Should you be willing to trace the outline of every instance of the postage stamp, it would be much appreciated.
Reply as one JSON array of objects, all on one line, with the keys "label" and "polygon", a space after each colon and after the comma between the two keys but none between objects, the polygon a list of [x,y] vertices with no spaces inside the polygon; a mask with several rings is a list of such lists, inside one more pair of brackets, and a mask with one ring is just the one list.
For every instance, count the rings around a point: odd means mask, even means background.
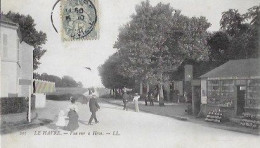
[{"label": "postage stamp", "polygon": [[61,18],[62,22],[61,29],[61,33],[63,41],[84,40],[93,40],[98,39],[98,33],[99,33],[98,29],[99,29],[98,25],[97,0],[61,0]]}]

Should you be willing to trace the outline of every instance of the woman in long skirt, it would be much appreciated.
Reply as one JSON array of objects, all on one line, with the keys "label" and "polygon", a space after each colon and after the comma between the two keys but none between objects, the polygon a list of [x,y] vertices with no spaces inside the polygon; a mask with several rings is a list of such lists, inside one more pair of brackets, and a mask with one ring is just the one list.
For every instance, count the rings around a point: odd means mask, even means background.
[{"label": "woman in long skirt", "polygon": [[139,112],[138,99],[141,97],[136,93],[133,99],[133,101],[135,105],[135,111],[138,112]]},{"label": "woman in long skirt", "polygon": [[75,104],[75,99],[73,98],[69,99],[71,100],[71,106],[70,104],[68,114],[69,120],[68,125],[64,128],[69,131],[73,131],[77,129],[79,127],[78,120],[79,116],[78,115],[78,109],[76,105]]}]

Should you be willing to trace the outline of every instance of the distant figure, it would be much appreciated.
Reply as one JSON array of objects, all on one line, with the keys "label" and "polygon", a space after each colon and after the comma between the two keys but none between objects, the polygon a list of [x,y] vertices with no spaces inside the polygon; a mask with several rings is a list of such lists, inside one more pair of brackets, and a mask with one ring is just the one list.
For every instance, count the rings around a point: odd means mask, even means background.
[{"label": "distant figure", "polygon": [[65,114],[63,110],[60,110],[56,124],[56,125],[58,128],[62,128],[66,126],[65,118],[66,118]]},{"label": "distant figure", "polygon": [[146,107],[149,100],[148,97],[149,93],[148,95],[141,95],[144,97],[145,103],[145,105]]},{"label": "distant figure", "polygon": [[140,97],[137,92],[134,96],[133,101],[135,105],[135,111],[138,112],[139,112],[138,100]]},{"label": "distant figure", "polygon": [[96,113],[100,107],[98,103],[96,98],[98,97],[94,94],[92,94],[90,101],[89,99],[89,104],[90,112],[92,113],[88,123],[90,126],[93,119],[95,120],[95,123],[98,123],[99,122],[96,117]]},{"label": "distant figure", "polygon": [[70,98],[71,103],[68,108],[69,111],[68,112],[69,121],[67,126],[64,128],[67,130],[72,131],[76,130],[79,126],[78,121],[79,116],[78,115],[78,108],[76,104],[75,103],[75,98],[70,97],[72,98]]},{"label": "distant figure", "polygon": [[153,94],[150,90],[148,93],[148,100],[150,101],[150,105],[153,106],[154,106],[154,104],[153,100],[154,100]]},{"label": "distant figure", "polygon": [[157,87],[155,87],[155,89],[153,91],[153,99],[159,101],[159,93]]},{"label": "distant figure", "polygon": [[124,106],[123,110],[127,110],[126,111],[128,110],[127,106],[129,95],[128,96],[127,92],[123,92],[123,102]]}]

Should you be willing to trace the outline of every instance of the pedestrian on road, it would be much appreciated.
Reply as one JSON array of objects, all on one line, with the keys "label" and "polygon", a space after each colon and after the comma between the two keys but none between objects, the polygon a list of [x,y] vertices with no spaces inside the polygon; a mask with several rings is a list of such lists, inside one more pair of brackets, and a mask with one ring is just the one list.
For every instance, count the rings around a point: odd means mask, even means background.
[{"label": "pedestrian on road", "polygon": [[126,111],[128,110],[127,106],[129,95],[128,96],[127,92],[123,92],[123,102],[124,106],[123,110],[127,110]]},{"label": "pedestrian on road", "polygon": [[137,94],[139,93],[136,93],[133,99],[133,101],[135,105],[135,111],[138,112],[139,112],[138,99],[141,97]]},{"label": "pedestrian on road", "polygon": [[68,108],[69,112],[68,110],[68,116],[69,120],[68,124],[65,128],[65,130],[73,131],[77,129],[79,127],[78,120],[79,116],[78,115],[78,108],[76,104],[75,103],[76,99],[75,101],[75,98],[71,97],[70,99],[71,103]]},{"label": "pedestrian on road", "polygon": [[148,95],[143,94],[142,97],[143,95],[145,101],[145,105],[146,107],[148,102],[149,98],[148,100]]},{"label": "pedestrian on road", "polygon": [[55,123],[58,128],[62,128],[66,126],[66,124],[65,117],[66,119],[65,112],[62,110],[60,110],[58,115],[58,119],[57,119],[56,123]]},{"label": "pedestrian on road", "polygon": [[100,107],[97,101],[97,95],[96,94],[92,94],[90,101],[89,99],[89,104],[90,112],[92,113],[88,123],[90,126],[93,119],[94,119],[96,124],[97,123],[99,122],[96,117],[96,113]]},{"label": "pedestrian on road", "polygon": [[153,99],[154,99],[152,91],[149,91],[148,94],[148,99],[150,102],[150,106],[154,106]]}]

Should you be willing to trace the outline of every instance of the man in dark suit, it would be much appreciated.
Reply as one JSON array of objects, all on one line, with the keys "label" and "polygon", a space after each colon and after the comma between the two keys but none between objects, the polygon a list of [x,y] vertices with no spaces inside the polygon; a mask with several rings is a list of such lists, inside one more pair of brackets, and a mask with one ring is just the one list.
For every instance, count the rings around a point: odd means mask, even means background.
[{"label": "man in dark suit", "polygon": [[123,110],[127,110],[126,111],[128,110],[127,105],[129,96],[126,91],[125,93],[124,91],[123,96],[123,102],[124,106]]},{"label": "man in dark suit", "polygon": [[87,124],[91,125],[92,120],[94,119],[96,124],[97,123],[99,122],[96,117],[96,113],[99,108],[100,110],[100,107],[98,103],[96,98],[98,97],[94,94],[92,94],[90,101],[89,99],[89,104],[90,112],[92,113],[90,119],[89,118],[89,123]]}]

